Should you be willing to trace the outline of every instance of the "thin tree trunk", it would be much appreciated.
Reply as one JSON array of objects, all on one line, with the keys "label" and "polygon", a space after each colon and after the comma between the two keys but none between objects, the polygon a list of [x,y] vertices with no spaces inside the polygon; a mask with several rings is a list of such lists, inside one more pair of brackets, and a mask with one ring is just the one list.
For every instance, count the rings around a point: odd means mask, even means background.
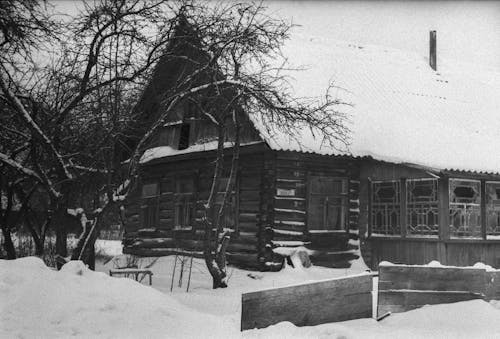
[{"label": "thin tree trunk", "polygon": [[12,260],[12,259],[16,259],[16,255],[14,243],[13,243],[10,230],[6,227],[2,227],[2,231],[4,239],[4,243],[3,246],[7,254],[7,259]]},{"label": "thin tree trunk", "polygon": [[[214,289],[227,287],[225,270],[221,269],[218,265],[216,260],[216,256],[219,239],[218,240],[219,230],[219,225],[214,225],[212,216],[217,192],[218,185],[223,165],[224,137],[224,129],[222,124],[219,124],[218,129],[218,142],[217,155],[213,179],[209,197],[205,207],[204,226],[204,257],[207,268],[212,277]],[[215,238],[213,238],[213,234],[214,226],[216,230],[215,234]]]},{"label": "thin tree trunk", "polygon": [[102,218],[108,210],[114,206],[114,202],[108,202],[99,212],[94,215],[94,220],[88,223],[84,213],[80,216],[83,229],[81,236],[80,236],[76,247],[72,255],[71,260],[80,260],[89,266],[90,269],[95,270],[95,243],[98,237],[99,232],[102,225]]},{"label": "thin tree trunk", "polygon": [[[66,258],[68,254],[67,245],[67,229],[63,219],[64,219],[67,213],[67,208],[63,208],[59,207],[55,212],[55,222],[56,244],[56,253],[59,257]],[[61,268],[63,264],[61,262],[57,262],[57,269]]]}]

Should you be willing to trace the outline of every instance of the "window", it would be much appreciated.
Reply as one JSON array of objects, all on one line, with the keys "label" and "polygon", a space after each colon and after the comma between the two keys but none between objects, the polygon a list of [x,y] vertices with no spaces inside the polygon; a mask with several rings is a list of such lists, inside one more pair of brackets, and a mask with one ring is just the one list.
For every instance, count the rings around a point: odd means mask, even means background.
[{"label": "window", "polygon": [[194,179],[191,177],[177,177],[175,184],[175,211],[174,209],[175,216],[174,225],[176,229],[183,229],[192,227],[192,213],[194,205]]},{"label": "window", "polygon": [[190,131],[190,124],[188,123],[183,123],[180,128],[179,142],[178,149],[181,150],[185,149],[189,147]]},{"label": "window", "polygon": [[385,182],[372,182],[372,195],[371,200],[372,204],[371,223],[371,230],[372,234],[389,235],[401,235],[400,222],[400,181],[387,181]]},{"label": "window", "polygon": [[311,176],[309,182],[310,186],[309,190],[308,213],[308,226],[309,230],[342,230],[346,229],[347,189],[347,179],[329,177]]},{"label": "window", "polygon": [[158,183],[145,183],[142,187],[142,195],[141,193],[142,201],[141,209],[142,219],[142,227],[147,228],[153,228],[157,227],[159,220],[158,205],[159,187]]},{"label": "window", "polygon": [[500,182],[486,182],[485,187],[486,218],[486,234],[492,236],[496,236],[500,235]]},{"label": "window", "polygon": [[481,237],[481,185],[480,181],[474,180],[468,180],[450,179],[449,189],[450,217],[450,236],[455,237]]},{"label": "window", "polygon": [[407,209],[407,231],[408,235],[414,235],[439,236],[438,206],[438,179],[408,179],[406,183]]},{"label": "window", "polygon": [[158,184],[156,183],[147,183],[149,184],[144,184],[142,187],[142,198],[145,198],[154,197],[158,195]]}]

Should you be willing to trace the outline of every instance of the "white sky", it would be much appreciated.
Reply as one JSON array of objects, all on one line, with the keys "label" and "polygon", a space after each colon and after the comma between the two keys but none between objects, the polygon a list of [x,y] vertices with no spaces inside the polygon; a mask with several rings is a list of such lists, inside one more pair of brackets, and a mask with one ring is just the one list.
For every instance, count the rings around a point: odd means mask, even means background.
[{"label": "white sky", "polygon": [[304,1],[264,1],[271,13],[290,19],[302,26],[294,29],[298,32],[365,44],[373,44],[391,47],[413,52],[424,56],[428,55],[429,30],[437,30],[438,57],[494,66],[500,68],[500,1]]}]

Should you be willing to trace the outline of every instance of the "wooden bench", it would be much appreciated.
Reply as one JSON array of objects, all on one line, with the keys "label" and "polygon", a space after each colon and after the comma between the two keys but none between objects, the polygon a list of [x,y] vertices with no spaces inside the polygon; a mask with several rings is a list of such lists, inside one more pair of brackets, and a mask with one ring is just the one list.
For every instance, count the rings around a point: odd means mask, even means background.
[{"label": "wooden bench", "polygon": [[152,271],[148,269],[128,268],[125,268],[121,269],[110,269],[109,272],[110,276],[119,276],[121,275],[126,277],[133,276],[137,282],[138,280],[139,282],[139,275],[142,274],[141,282],[146,275],[150,276],[149,277],[149,285],[152,285],[152,275],[153,275]]}]

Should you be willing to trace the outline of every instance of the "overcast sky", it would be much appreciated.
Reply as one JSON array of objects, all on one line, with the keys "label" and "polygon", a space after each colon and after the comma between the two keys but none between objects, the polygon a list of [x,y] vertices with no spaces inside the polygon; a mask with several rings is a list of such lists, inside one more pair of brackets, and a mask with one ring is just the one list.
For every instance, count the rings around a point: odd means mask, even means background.
[{"label": "overcast sky", "polygon": [[[282,17],[291,19],[295,23],[301,25],[294,31],[317,36],[322,36],[364,44],[373,44],[398,48],[427,56],[429,30],[437,29],[438,49],[438,57],[449,58],[457,60],[495,66],[500,68],[500,1],[394,1],[263,1],[269,8],[270,12]],[[72,1],[54,1],[58,10],[75,13],[76,4]]]}]

